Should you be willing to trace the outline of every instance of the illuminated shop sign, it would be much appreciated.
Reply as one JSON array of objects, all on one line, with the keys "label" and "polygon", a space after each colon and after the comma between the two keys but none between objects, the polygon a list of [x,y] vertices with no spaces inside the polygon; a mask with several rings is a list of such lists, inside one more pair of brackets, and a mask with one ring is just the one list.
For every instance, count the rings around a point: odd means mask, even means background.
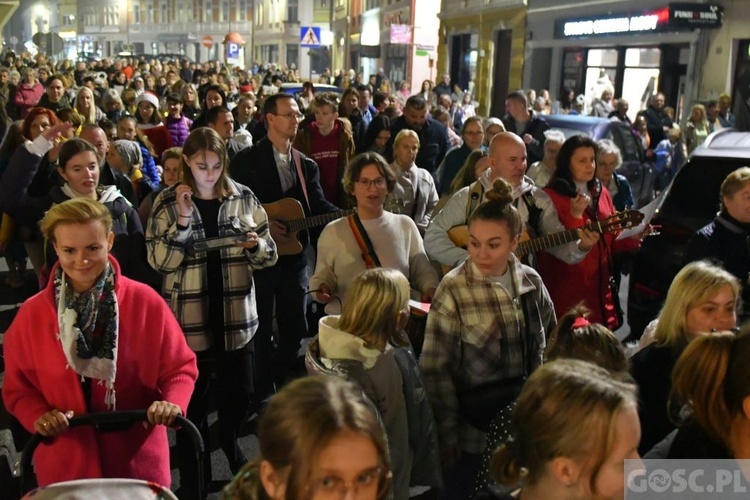
[{"label": "illuminated shop sign", "polygon": [[628,34],[636,34],[651,33],[684,29],[721,27],[722,11],[721,6],[705,4],[673,3],[666,7],[647,12],[629,14],[607,15],[589,18],[567,19],[558,20],[555,25],[555,38],[584,38]]}]

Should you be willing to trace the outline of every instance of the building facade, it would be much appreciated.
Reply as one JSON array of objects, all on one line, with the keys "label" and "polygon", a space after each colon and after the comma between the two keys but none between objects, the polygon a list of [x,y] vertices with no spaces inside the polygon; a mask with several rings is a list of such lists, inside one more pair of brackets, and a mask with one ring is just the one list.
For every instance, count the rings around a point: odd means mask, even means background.
[{"label": "building facade", "polygon": [[[582,3],[568,0],[529,0],[528,31],[525,58],[524,87],[537,89],[548,88],[553,99],[571,91],[576,95],[584,95],[587,105],[600,96],[603,87],[613,88],[615,97],[624,97],[629,103],[629,113],[633,119],[636,113],[647,106],[652,95],[659,90],[665,94],[667,104],[677,109],[677,118],[685,117],[685,112],[702,93],[701,87],[705,77],[712,78],[704,65],[709,38],[717,36],[723,19],[721,6],[715,3],[670,3],[663,0],[644,0],[637,2],[613,2],[606,0]],[[728,73],[724,65],[723,78]]]},{"label": "building facade", "polygon": [[524,51],[526,36],[526,0],[443,0],[440,18],[437,80],[443,72],[449,74],[453,83],[470,92],[478,103],[478,114],[486,116],[501,116],[505,114],[504,101],[509,91],[521,88],[524,64]]},{"label": "building facade", "polygon": [[[252,37],[252,0],[78,0],[78,43],[80,51],[95,53],[101,56],[111,56],[123,52],[151,55],[166,54],[183,55],[194,60],[227,60],[227,46],[224,42],[229,34],[238,33],[247,45]],[[248,63],[249,55],[243,46],[235,59]]]},{"label": "building facade", "polygon": [[[330,26],[332,3],[337,0],[256,0],[254,10],[253,43],[253,60],[261,64],[268,63],[277,64],[283,67],[298,68],[302,77],[314,79],[331,65],[331,54],[333,42]],[[318,28],[321,36],[319,47],[301,47],[302,28]]]}]

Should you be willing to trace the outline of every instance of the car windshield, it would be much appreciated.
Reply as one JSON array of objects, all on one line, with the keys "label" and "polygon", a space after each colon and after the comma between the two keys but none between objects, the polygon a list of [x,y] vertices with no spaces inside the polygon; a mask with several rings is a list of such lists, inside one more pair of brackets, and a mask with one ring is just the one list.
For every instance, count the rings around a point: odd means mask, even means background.
[{"label": "car windshield", "polygon": [[682,168],[674,179],[667,197],[660,210],[662,215],[667,216],[695,219],[698,224],[706,224],[715,216],[719,209],[720,198],[719,193],[721,185],[727,175],[738,168],[748,164],[748,159],[726,158],[714,158],[693,156],[687,164]]}]

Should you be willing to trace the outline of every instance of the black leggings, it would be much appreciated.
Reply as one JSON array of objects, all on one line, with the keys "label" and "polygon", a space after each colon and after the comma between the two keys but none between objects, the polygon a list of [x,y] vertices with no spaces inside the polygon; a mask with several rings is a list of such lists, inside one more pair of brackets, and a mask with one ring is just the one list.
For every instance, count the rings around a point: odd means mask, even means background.
[{"label": "black leggings", "polygon": [[[254,390],[253,377],[255,366],[254,342],[252,341],[242,348],[234,351],[224,351],[223,336],[211,349],[196,353],[199,373],[186,415],[198,428],[203,436],[206,452],[204,456],[204,472],[206,483],[211,480],[210,450],[208,416],[211,408],[210,395],[213,388],[218,416],[220,445],[228,460],[231,469],[235,470],[243,464],[245,458],[238,444],[238,431],[249,415]],[[182,476],[191,477],[199,472],[195,469],[195,464],[188,460],[189,448],[184,448],[187,444],[178,439],[178,448],[182,462],[186,462],[180,467],[181,483],[186,486],[192,482],[183,481]]]}]

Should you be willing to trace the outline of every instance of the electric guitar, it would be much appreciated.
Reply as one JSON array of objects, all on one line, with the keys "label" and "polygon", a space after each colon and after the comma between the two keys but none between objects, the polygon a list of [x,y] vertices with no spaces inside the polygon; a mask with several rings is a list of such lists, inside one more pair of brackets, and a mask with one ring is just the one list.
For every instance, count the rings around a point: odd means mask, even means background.
[{"label": "electric guitar", "polygon": [[[583,229],[591,230],[601,234],[608,232],[618,232],[636,226],[642,222],[645,214],[636,210],[627,210],[622,212],[618,212],[601,221],[590,223],[578,228],[574,228],[536,238],[531,238],[528,231],[524,231],[514,254],[520,258],[530,253],[563,245],[579,239],[578,230]],[[453,243],[460,248],[466,249],[469,241],[468,225],[454,226],[448,231],[448,235]],[[450,271],[451,266],[442,266],[444,272]]]},{"label": "electric guitar", "polygon": [[[284,198],[274,202],[262,205],[266,212],[269,221],[274,220],[283,223],[287,230],[286,237],[275,239],[278,255],[295,255],[303,252],[303,247],[299,240],[299,232],[312,228],[326,225],[330,222],[354,213],[354,209],[337,211],[320,215],[305,217],[305,213],[301,203],[293,198]],[[386,201],[385,210],[395,213],[400,213],[404,203],[399,200],[396,202]]]}]

